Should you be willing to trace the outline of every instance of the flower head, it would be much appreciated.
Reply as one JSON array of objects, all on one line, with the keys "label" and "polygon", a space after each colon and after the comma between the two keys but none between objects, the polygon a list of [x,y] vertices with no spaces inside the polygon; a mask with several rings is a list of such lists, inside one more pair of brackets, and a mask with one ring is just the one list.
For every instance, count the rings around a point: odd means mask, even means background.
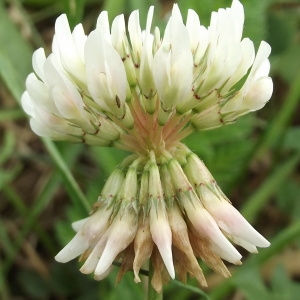
[{"label": "flower head", "polygon": [[221,259],[240,265],[241,255],[234,247],[230,241],[243,247],[251,252],[257,252],[256,247],[267,247],[270,243],[257,233],[231,204],[201,160],[179,141],[194,131],[208,130],[234,122],[238,117],[263,107],[272,95],[272,80],[268,76],[270,47],[265,41],[261,43],[256,55],[252,40],[242,37],[244,17],[243,7],[238,0],[233,0],[232,7],[213,12],[209,28],[202,26],[195,11],[189,10],[186,23],[182,18],[179,8],[175,5],[162,37],[158,28],[152,29],[153,6],[149,9],[145,31],[141,30],[138,11],[134,11],[129,17],[127,29],[123,15],[116,17],[110,27],[107,12],[102,12],[97,21],[96,29],[86,36],[81,25],[77,25],[71,33],[66,15],[57,18],[51,54],[47,58],[43,49],[38,49],[33,56],[34,72],[28,76],[22,100],[23,109],[30,115],[31,128],[39,135],[56,139],[102,146],[114,146],[134,153],[122,162],[108,179],[90,217],[73,224],[77,233],[67,246],[55,257],[57,261],[66,262],[80,255],[84,263],[80,270],[84,273],[94,273],[97,280],[103,279],[110,271],[113,260],[122,261],[118,281],[127,270],[133,269],[136,283],[140,281],[139,271],[143,263],[150,258],[154,267],[152,285],[160,292],[163,282],[177,275],[184,282],[188,274],[196,277],[200,284],[207,285],[196,258],[201,258],[210,267],[225,276],[230,274]]}]

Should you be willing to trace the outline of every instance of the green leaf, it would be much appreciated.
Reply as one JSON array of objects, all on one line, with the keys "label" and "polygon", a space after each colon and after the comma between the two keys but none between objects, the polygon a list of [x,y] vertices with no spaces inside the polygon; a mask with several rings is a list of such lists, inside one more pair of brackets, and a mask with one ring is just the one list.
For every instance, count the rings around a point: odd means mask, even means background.
[{"label": "green leaf", "polygon": [[268,17],[268,37],[267,39],[270,44],[272,48],[272,55],[277,55],[285,51],[290,45],[292,41],[293,37],[296,33],[296,28],[288,19],[271,12]]},{"label": "green leaf", "polygon": [[14,180],[18,175],[20,173],[21,167],[19,164],[18,166],[16,166],[12,169],[8,171],[0,169],[0,190],[5,186]]},{"label": "green leaf", "polygon": [[288,216],[295,220],[299,220],[300,218],[300,200],[299,202],[300,188],[299,184],[295,179],[291,178],[285,178],[284,182],[283,183],[278,190],[275,197],[278,207]]},{"label": "green leaf", "polygon": [[15,139],[14,135],[10,131],[6,131],[4,134],[4,140],[1,148],[0,149],[0,165],[1,165],[13,154],[13,150],[15,146]]},{"label": "green leaf", "polygon": [[32,49],[29,45],[24,39],[16,25],[11,22],[5,9],[2,2],[0,4],[0,42],[1,46],[0,53],[0,75],[16,99],[20,99],[22,93],[25,86],[25,79],[30,71],[31,69],[31,63]]},{"label": "green leaf", "polygon": [[300,284],[295,282],[293,282],[292,278],[289,277],[283,265],[278,265],[275,270],[272,276],[271,280],[272,294],[271,299],[278,300],[292,300],[297,299],[299,298],[300,290]]},{"label": "green leaf", "polygon": [[41,277],[42,276],[32,271],[29,271],[25,269],[21,269],[17,274],[17,278],[21,291],[31,299],[45,299],[49,293],[49,286],[45,280],[45,279]]},{"label": "green leaf", "polygon": [[250,267],[252,268],[248,268],[246,272],[243,272],[234,278],[234,283],[237,289],[242,291],[242,292],[247,300],[267,299],[271,299],[270,294],[263,281],[258,268],[256,267]]},{"label": "green leaf", "polygon": [[294,127],[288,128],[285,133],[284,136],[282,143],[282,148],[285,150],[294,150],[299,151],[300,149],[300,126],[296,126]]},{"label": "green leaf", "polygon": [[299,42],[294,42],[286,51],[279,56],[279,60],[275,66],[276,70],[282,77],[287,83],[293,82],[298,75],[300,67],[300,61],[298,58],[300,51],[300,47],[298,43]]}]

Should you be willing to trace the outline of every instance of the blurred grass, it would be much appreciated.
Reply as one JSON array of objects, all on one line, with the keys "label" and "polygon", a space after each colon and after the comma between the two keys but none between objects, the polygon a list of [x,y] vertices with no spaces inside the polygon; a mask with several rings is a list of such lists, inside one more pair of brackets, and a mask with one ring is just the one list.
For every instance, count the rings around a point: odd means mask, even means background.
[{"label": "blurred grass", "polygon": [[[155,4],[157,19],[170,7],[169,2],[126,0],[87,1],[82,0],[46,1],[29,0],[23,1],[12,0],[0,3],[0,91],[1,97],[0,120],[1,143],[0,154],[0,299],[143,299],[143,285],[134,284],[132,274],[128,273],[118,286],[114,286],[116,271],[104,281],[96,282],[89,276],[82,276],[75,261],[65,266],[54,262],[53,257],[73,234],[70,223],[86,216],[91,204],[95,201],[106,178],[113,168],[127,154],[119,150],[55,143],[37,138],[31,132],[24,114],[17,104],[24,89],[25,77],[32,71],[31,60],[33,49],[48,43],[55,17],[66,11],[72,26],[82,21],[88,25],[95,23],[98,12],[107,9],[111,18],[122,12],[127,14],[134,9],[140,8],[141,23],[144,24],[149,5]],[[299,125],[300,73],[294,66],[299,59],[298,23],[300,14],[293,11],[298,2],[266,1],[249,1],[244,1],[246,13],[245,35],[254,40],[257,46],[261,39],[268,40],[275,51],[270,58],[273,66],[272,75],[275,80],[275,91],[272,99],[259,114],[244,117],[235,124],[213,131],[195,134],[185,141],[205,162],[229,197],[260,232],[272,241],[272,246],[246,258],[242,267],[232,268],[234,276],[230,279],[224,279],[206,270],[209,286],[207,291],[212,299],[267,299],[296,299],[299,289],[300,267],[292,273],[287,267],[290,261],[283,261],[282,269],[269,269],[266,276],[260,275],[267,262],[284,255],[290,248],[300,253],[300,229],[299,218],[294,212],[299,206],[297,197],[286,197],[300,194],[298,167],[300,158]],[[231,1],[186,0],[178,2],[183,12],[190,8],[195,8],[204,24],[208,24],[211,11],[230,5]],[[200,299],[195,290],[171,284],[165,289],[165,299]],[[278,35],[278,26],[288,34]],[[281,291],[275,288],[282,281]],[[160,26],[165,21],[159,19]]]}]

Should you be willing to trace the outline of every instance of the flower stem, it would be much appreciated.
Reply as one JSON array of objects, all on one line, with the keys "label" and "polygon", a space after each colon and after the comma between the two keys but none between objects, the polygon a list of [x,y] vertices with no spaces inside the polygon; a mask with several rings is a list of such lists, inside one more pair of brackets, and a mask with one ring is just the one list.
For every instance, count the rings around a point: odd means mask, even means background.
[{"label": "flower stem", "polygon": [[163,300],[163,292],[159,293],[152,287],[151,283],[151,279],[153,275],[154,269],[150,259],[149,266],[148,284],[148,291],[147,300]]}]

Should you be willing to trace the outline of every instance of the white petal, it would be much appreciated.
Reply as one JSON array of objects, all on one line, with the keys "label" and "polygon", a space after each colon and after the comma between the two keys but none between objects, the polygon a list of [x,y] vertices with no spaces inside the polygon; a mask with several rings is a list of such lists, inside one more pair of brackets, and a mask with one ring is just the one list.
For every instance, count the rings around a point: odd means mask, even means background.
[{"label": "white petal", "polygon": [[[126,97],[127,80],[124,65],[118,53],[107,41],[103,39],[99,31],[94,31],[89,36],[86,43],[85,52],[85,57],[88,80],[88,87],[91,94],[94,99],[99,105],[105,109],[107,109],[121,117],[124,113],[124,105]],[[120,101],[115,101],[117,96]]]},{"label": "white petal", "polygon": [[183,100],[192,88],[193,72],[193,58],[190,47],[189,35],[186,28],[183,23],[174,17],[171,17],[167,25],[163,41],[161,46],[155,54],[153,62],[153,70],[154,80],[158,94],[165,110],[173,109],[179,101]]},{"label": "white petal", "polygon": [[136,233],[137,227],[137,222],[134,215],[125,215],[121,218],[118,216],[116,217],[108,230],[105,235],[107,236],[107,241],[104,249],[100,259],[95,270],[95,275],[100,276],[104,274],[108,269],[111,265],[113,261],[119,253],[125,249],[133,240]]},{"label": "white petal", "polygon": [[41,109],[37,107],[35,107],[35,120],[37,121],[36,125],[40,123],[40,128],[48,128],[49,131],[58,132],[65,135],[66,136],[70,134],[71,135],[75,135],[79,137],[82,135],[82,130],[74,126],[71,126],[68,121],[62,118],[56,116]]},{"label": "white petal", "polygon": [[243,5],[238,0],[234,0],[232,1],[231,10],[231,18],[235,25],[234,27],[235,29],[235,34],[238,40],[240,40],[242,36],[243,27],[244,23],[244,12]]},{"label": "white petal", "polygon": [[85,69],[82,61],[79,52],[76,47],[72,36],[67,18],[65,14],[64,14],[57,18],[55,25],[55,34],[57,46],[62,64],[65,69],[83,83],[86,81],[85,77]]},{"label": "white petal", "polygon": [[122,59],[125,59],[127,54],[127,45],[128,43],[126,35],[125,22],[124,15],[118,15],[113,21],[111,29],[111,33],[112,43],[113,47],[117,50]]},{"label": "white petal", "polygon": [[142,36],[140,24],[139,19],[139,12],[140,11],[136,10],[130,14],[128,21],[128,30],[131,43],[133,52],[133,59],[135,63],[135,64],[139,64],[141,55],[142,53]]},{"label": "white petal", "polygon": [[232,205],[224,202],[226,207],[224,210],[226,209],[223,216],[219,216],[218,225],[225,231],[232,235],[240,238],[249,243],[259,247],[267,247],[271,244],[252,227]]},{"label": "white petal", "polygon": [[100,239],[94,246],[92,251],[83,265],[80,269],[80,271],[84,274],[89,274],[93,272],[95,272],[95,270],[99,262],[99,258],[100,258],[103,252],[105,245],[107,241],[107,236],[105,233]]},{"label": "white petal", "polygon": [[27,90],[35,106],[47,112],[54,114],[59,115],[59,114],[53,102],[53,101],[50,100],[49,95],[49,90],[47,86],[44,83],[37,79],[33,76],[29,75],[26,82]]},{"label": "white petal", "polygon": [[87,218],[73,222],[72,225],[73,230],[77,232],[82,229],[83,226],[89,218],[89,217]]},{"label": "white petal", "polygon": [[[83,107],[80,103],[80,96],[76,89],[69,91],[58,86],[56,86],[51,89],[51,96],[54,101],[56,107],[62,117],[68,119],[78,119],[82,118],[83,111]],[[78,106],[76,105],[79,104]]]},{"label": "white petal", "polygon": [[72,33],[72,37],[76,48],[79,56],[82,62],[84,62],[84,48],[87,37],[84,32],[84,30],[82,24],[77,24],[79,25],[76,25]]},{"label": "white petal", "polygon": [[33,102],[27,91],[25,91],[22,95],[21,99],[21,103],[22,107],[26,113],[32,117],[36,116],[35,115],[34,103]]},{"label": "white petal", "polygon": [[251,253],[258,253],[258,251],[256,247],[255,245],[254,247],[254,245],[247,242],[239,238],[228,235],[228,236],[235,244],[239,245]]},{"label": "white petal", "polygon": [[102,11],[99,16],[97,20],[97,23],[96,28],[100,30],[101,34],[105,38],[107,42],[111,43],[111,38],[109,24],[108,16],[108,12],[106,11]]},{"label": "white petal", "polygon": [[255,58],[255,51],[253,42],[250,39],[246,38],[242,40],[240,44],[241,48],[240,47],[241,55],[241,59],[239,64],[235,71],[231,76],[227,82],[223,87],[222,90],[222,94],[227,93],[233,85],[237,83],[245,75],[253,63],[253,62]]},{"label": "white petal", "polygon": [[[45,123],[45,119],[39,117],[36,119],[31,118],[30,120],[30,124],[31,128],[37,135],[45,137],[48,137],[54,140],[65,140],[75,142],[79,142],[82,140],[81,139],[70,135],[68,134],[72,132],[72,127],[71,130],[66,130],[66,127],[64,123],[62,126],[60,125],[61,119],[57,118],[55,120],[59,121],[54,125],[60,127],[59,131],[56,130],[52,127]],[[48,115],[47,117],[47,121],[48,121],[55,119],[51,116],[51,120]]]},{"label": "white petal", "polygon": [[183,22],[182,16],[180,10],[178,6],[179,5],[175,3],[173,6],[172,11],[172,17],[174,17],[182,22]]},{"label": "white petal", "polygon": [[90,242],[86,236],[81,233],[83,232],[78,232],[70,242],[55,256],[55,260],[62,263],[65,263],[75,258],[80,255],[86,250],[87,250],[90,244]]},{"label": "white petal", "polygon": [[44,72],[44,66],[46,59],[45,53],[43,48],[38,48],[33,54],[32,58],[32,62],[33,68],[35,72],[42,81],[46,80],[45,79]]},{"label": "white petal", "polygon": [[157,213],[155,205],[152,204],[150,211],[149,217],[150,229],[153,241],[157,246],[166,267],[171,278],[174,279],[175,277],[175,271],[173,262],[172,251],[172,235],[170,226],[168,222],[166,214],[162,212]]},{"label": "white petal", "polygon": [[156,88],[155,87],[152,70],[153,66],[153,46],[154,36],[150,33],[152,20],[153,16],[154,8],[152,5],[148,11],[146,27],[144,41],[142,50],[141,57],[139,72],[139,78],[138,80],[141,86],[142,91],[145,96],[148,97],[155,93]]},{"label": "white petal", "polygon": [[250,110],[250,111],[254,111],[262,108],[271,97],[273,92],[273,82],[271,78],[269,77],[263,77],[253,83],[250,87],[247,94],[244,99],[243,102],[243,108],[246,108]]},{"label": "white petal", "polygon": [[[263,41],[262,41],[257,52],[256,57],[254,61],[253,65],[248,78],[250,78],[253,76],[254,78],[258,78],[257,74],[265,76],[268,75],[269,69],[268,62],[267,65],[265,65],[264,64],[268,58],[271,52],[271,48],[269,44]],[[263,64],[265,67],[264,70],[268,72],[262,72],[260,69]]]},{"label": "white petal", "polygon": [[95,274],[94,279],[94,280],[99,281],[104,279],[111,273],[114,268],[113,264],[112,266],[109,267],[106,272],[105,272],[101,275],[96,276]]}]

